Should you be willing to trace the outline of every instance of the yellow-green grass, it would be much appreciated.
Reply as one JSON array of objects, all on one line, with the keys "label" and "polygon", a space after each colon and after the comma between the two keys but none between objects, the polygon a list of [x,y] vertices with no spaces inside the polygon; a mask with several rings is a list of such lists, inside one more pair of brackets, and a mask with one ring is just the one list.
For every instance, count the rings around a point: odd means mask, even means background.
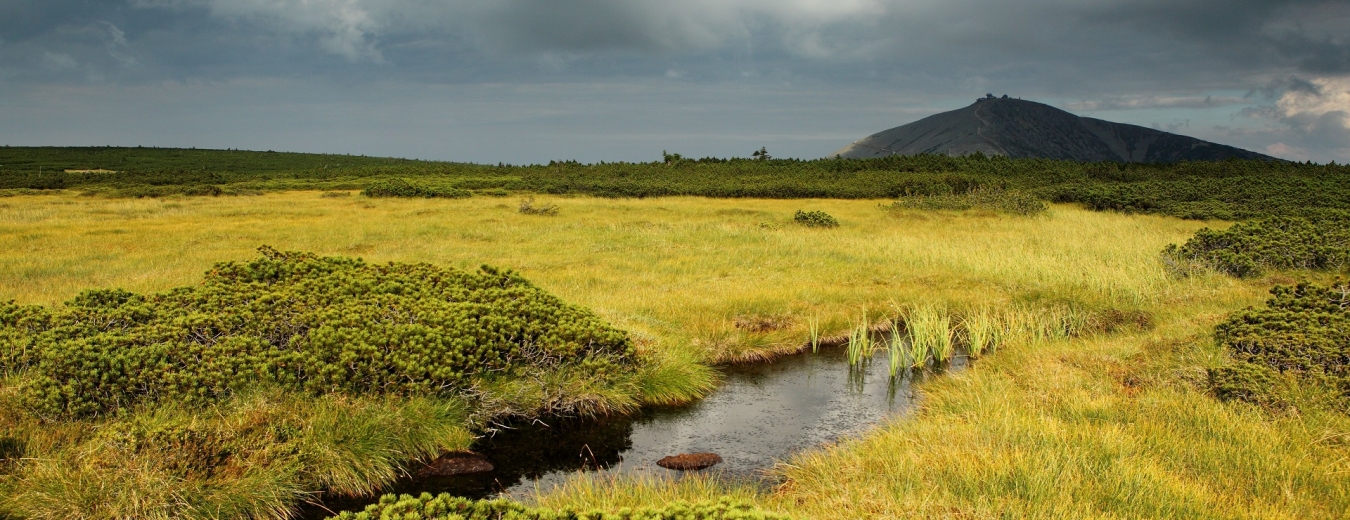
[{"label": "yellow-green grass", "polygon": [[810,518],[1350,518],[1350,417],[1314,404],[1293,412],[1273,413],[1247,405],[1220,403],[1204,391],[1205,368],[1225,362],[1209,336],[1213,324],[1233,308],[1260,302],[1262,283],[1220,291],[1198,291],[1157,304],[1158,328],[1123,335],[1048,341],[1014,341],[965,370],[922,382],[920,409],[859,438],[798,455],[773,471],[786,482],[772,493],[733,484],[711,485],[706,481],[599,480],[581,477],[538,500],[554,506],[617,508],[638,506],[671,497],[690,499],[727,492],[747,497],[765,508]]},{"label": "yellow-green grass", "polygon": [[1211,323],[1233,304],[1251,303],[1248,293],[1209,302],[1192,301],[1153,332],[1086,340],[1045,342],[1005,349],[963,372],[924,382],[922,410],[861,439],[799,456],[778,470],[789,481],[778,494],[762,500],[808,517],[835,518],[917,517],[1152,518],[1345,518],[1350,512],[1350,466],[1347,462],[1350,421],[1337,412],[1308,408],[1299,416],[1274,416],[1250,407],[1218,403],[1203,391],[1204,367],[1223,362],[1207,336]]},{"label": "yellow-green grass", "polygon": [[[1094,212],[1062,205],[1031,218],[980,212],[881,211],[875,201],[666,198],[652,199],[541,198],[537,202],[559,205],[558,216],[521,215],[512,199],[412,200],[321,197],[316,191],[250,197],[121,200],[71,196],[13,197],[0,201],[0,298],[36,304],[61,302],[84,288],[114,286],[145,292],[194,283],[214,261],[251,258],[257,245],[386,261],[421,261],[468,268],[484,263],[517,270],[545,289],[595,311],[635,335],[644,351],[661,362],[641,395],[691,395],[703,390],[687,376],[700,364],[753,359],[800,348],[811,338],[844,335],[860,318],[877,324],[915,304],[950,308],[953,324],[984,309],[1015,325],[994,354],[951,376],[925,379],[921,410],[854,441],[803,455],[779,470],[789,484],[771,494],[700,479],[679,482],[582,480],[540,499],[542,504],[617,507],[734,492],[770,508],[820,518],[881,516],[1060,517],[1098,516],[1320,517],[1346,514],[1346,428],[1341,416],[1311,410],[1301,416],[1280,416],[1215,401],[1198,389],[1206,368],[1223,362],[1208,336],[1213,324],[1234,309],[1260,302],[1271,279],[1241,282],[1222,277],[1169,278],[1157,256],[1165,244],[1182,242],[1205,223]],[[1157,329],[1121,335],[1062,339],[1063,329],[1089,330],[1087,313],[1108,308],[1152,313]],[[842,221],[838,229],[811,229],[790,222],[796,209],[823,210]]]},{"label": "yellow-green grass", "polygon": [[466,427],[466,407],[458,400],[419,398],[369,398],[353,396],[307,397],[264,388],[206,408],[191,408],[169,403],[125,413],[113,419],[42,422],[23,413],[6,387],[19,382],[12,378],[0,381],[0,440],[17,443],[25,449],[21,461],[0,464],[0,518],[61,519],[148,518],[285,518],[293,513],[294,506],[322,490],[349,495],[367,495],[389,484],[404,473],[410,460],[429,460],[447,450],[467,448],[474,438]]},{"label": "yellow-green grass", "polygon": [[[1156,255],[1165,244],[1182,240],[1203,224],[1158,217],[1129,217],[1058,206],[1042,217],[1020,218],[974,212],[881,211],[876,201],[669,198],[644,199],[555,198],[539,202],[560,205],[559,216],[521,215],[514,200],[482,197],[460,200],[326,198],[315,192],[292,192],[251,197],[152,199],[108,199],[76,196],[12,197],[0,201],[0,298],[27,303],[56,303],[90,287],[120,287],[144,293],[194,283],[215,261],[249,259],[259,245],[384,261],[422,261],[470,269],[484,263],[514,269],[562,298],[591,308],[651,346],[714,362],[752,359],[768,352],[796,349],[807,342],[810,318],[818,317],[822,336],[843,333],[865,308],[877,319],[899,315],[902,303],[940,300],[958,310],[966,306],[1025,303],[1035,308],[1069,301],[1096,307],[1139,307],[1181,290],[1168,279]],[[790,222],[794,210],[822,209],[842,220],[838,229],[809,229]],[[769,318],[774,327],[737,327],[737,318]]]}]

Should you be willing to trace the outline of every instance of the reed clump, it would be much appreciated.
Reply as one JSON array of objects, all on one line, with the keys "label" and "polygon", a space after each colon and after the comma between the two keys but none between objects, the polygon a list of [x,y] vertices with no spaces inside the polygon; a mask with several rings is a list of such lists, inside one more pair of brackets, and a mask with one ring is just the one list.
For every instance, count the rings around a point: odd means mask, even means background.
[{"label": "reed clump", "polygon": [[818,352],[821,338],[820,320],[818,315],[813,315],[808,321],[809,342],[812,352],[814,353]]},{"label": "reed clump", "polygon": [[981,307],[964,315],[961,319],[961,326],[968,355],[972,357],[979,357],[986,353],[996,351],[1006,338],[1007,334],[1003,318],[995,311],[987,307]]},{"label": "reed clump", "polygon": [[950,362],[954,351],[952,337],[951,317],[945,306],[928,304],[910,307],[905,314],[905,322],[910,349],[909,361],[914,368],[922,367],[929,363],[944,364]]},{"label": "reed clump", "polygon": [[898,319],[894,319],[890,323],[888,347],[889,373],[890,377],[894,378],[900,375],[900,371],[909,365],[907,358],[908,354],[905,348],[906,343],[901,331],[903,326],[902,322]]},{"label": "reed clump", "polygon": [[851,331],[847,346],[847,353],[849,365],[853,367],[860,367],[870,359],[874,346],[872,338],[871,323],[865,310],[861,320]]}]

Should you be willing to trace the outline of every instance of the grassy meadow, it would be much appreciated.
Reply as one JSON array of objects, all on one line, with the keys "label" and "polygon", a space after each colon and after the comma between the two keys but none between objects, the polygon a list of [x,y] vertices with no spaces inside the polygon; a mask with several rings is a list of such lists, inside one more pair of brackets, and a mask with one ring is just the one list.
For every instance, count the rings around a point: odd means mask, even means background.
[{"label": "grassy meadow", "polygon": [[[774,511],[810,518],[943,517],[1132,518],[1343,518],[1350,514],[1350,419],[1315,407],[1281,414],[1215,400],[1205,392],[1206,369],[1226,362],[1212,338],[1213,326],[1234,310],[1261,303],[1272,283],[1292,281],[1285,272],[1242,280],[1211,274],[1170,277],[1158,253],[1211,223],[1160,216],[1096,212],[1064,204],[1030,217],[981,210],[937,211],[885,207],[889,200],[648,198],[628,199],[538,195],[536,203],[558,205],[558,215],[522,215],[516,198],[476,196],[464,199],[373,199],[344,192],[290,191],[223,197],[103,198],[64,193],[0,197],[0,299],[51,306],[91,287],[118,287],[143,293],[196,284],[215,262],[252,258],[259,247],[474,269],[481,264],[513,269],[546,291],[591,310],[634,337],[637,347],[666,371],[650,375],[686,398],[709,390],[712,364],[759,360],[801,348],[811,335],[846,336],[857,324],[895,317],[916,306],[941,306],[959,316],[995,314],[1029,325],[965,371],[924,381],[920,410],[857,439],[802,454],[774,471],[785,483],[772,493],[693,477],[678,482],[609,480],[580,475],[564,488],[538,499],[543,507],[616,508],[732,496]],[[368,417],[368,430],[389,422],[408,430],[408,445],[375,447],[382,453],[414,454],[467,444],[465,409],[420,402],[448,423],[439,429],[411,424],[407,417],[378,417],[367,401],[332,398],[300,420],[313,430],[337,413]],[[41,475],[46,465],[29,461],[0,472],[0,492],[22,490],[49,503],[10,509],[34,518],[79,516],[70,504],[95,504],[99,497],[74,494],[139,484],[102,477],[97,466],[79,473],[90,485],[60,487],[60,475]],[[243,472],[234,480],[246,502],[231,510],[285,517],[284,500],[269,498],[268,474]],[[1080,327],[1074,337],[1030,332],[1044,316],[1133,316],[1137,326]],[[193,419],[174,409],[159,412],[162,421],[223,421],[265,418],[279,397],[251,396],[212,419]],[[116,517],[118,511],[138,511],[147,516],[212,516],[192,507],[173,509],[174,496],[146,496],[138,503],[87,512],[88,517]],[[360,491],[360,463],[328,470],[324,485]],[[796,210],[822,210],[840,221],[838,228],[810,228],[792,223]],[[17,384],[13,377],[0,381],[0,398]],[[117,421],[68,427],[111,429]],[[282,490],[293,498],[314,490]]]},{"label": "grassy meadow", "polygon": [[[289,192],[247,197],[190,197],[147,199],[103,199],[67,195],[11,197],[0,201],[0,276],[5,298],[24,303],[58,303],[89,287],[119,287],[142,293],[193,284],[214,262],[252,257],[259,245],[331,255],[358,256],[373,262],[425,262],[468,269],[484,264],[513,269],[563,299],[581,304],[664,350],[707,363],[735,361],[800,347],[807,336],[807,320],[819,320],[824,335],[841,334],[866,311],[874,318],[894,316],[902,304],[940,301],[956,307],[1022,305],[1034,308],[1070,305],[1130,309],[1154,304],[1191,285],[1171,283],[1156,256],[1163,246],[1183,240],[1205,224],[1153,216],[1130,217],[1059,206],[1045,216],[1014,218],[990,212],[938,212],[882,210],[874,200],[782,200],[671,198],[650,199],[550,198],[561,209],[558,217],[519,214],[516,199],[480,197],[459,200],[334,197],[314,192]],[[844,224],[838,229],[817,229],[792,224],[793,211],[803,208],[825,210]],[[746,328],[744,324],[758,318],[770,325]]]}]

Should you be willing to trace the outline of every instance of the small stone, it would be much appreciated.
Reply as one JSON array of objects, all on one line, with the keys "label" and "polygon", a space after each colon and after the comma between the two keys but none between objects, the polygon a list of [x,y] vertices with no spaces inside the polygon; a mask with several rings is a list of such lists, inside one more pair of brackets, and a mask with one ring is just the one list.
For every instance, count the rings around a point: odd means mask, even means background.
[{"label": "small stone", "polygon": [[657,461],[657,465],[664,468],[683,471],[690,470],[699,470],[707,468],[722,462],[722,458],[718,455],[714,453],[694,453],[690,454],[682,454],[665,457]]},{"label": "small stone", "polygon": [[471,452],[464,451],[462,452],[450,452],[442,455],[415,474],[416,478],[441,477],[492,471],[494,467],[483,455]]}]

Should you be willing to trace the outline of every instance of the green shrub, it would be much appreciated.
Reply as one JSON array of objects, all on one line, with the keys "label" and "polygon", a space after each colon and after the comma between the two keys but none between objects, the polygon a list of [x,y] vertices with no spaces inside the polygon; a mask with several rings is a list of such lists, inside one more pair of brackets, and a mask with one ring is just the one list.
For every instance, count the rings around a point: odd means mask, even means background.
[{"label": "green shrub", "polygon": [[119,290],[87,290],[60,308],[0,305],[0,371],[27,370],[32,379],[24,401],[38,414],[80,416],[100,414],[139,403],[169,399],[184,402],[209,402],[251,386],[270,384],[314,394],[345,392],[411,395],[448,395],[463,389],[475,374],[510,372],[519,375],[563,364],[577,366],[603,380],[635,362],[632,344],[625,333],[611,327],[589,311],[565,303],[513,273],[482,266],[477,274],[423,264],[370,265],[356,259],[262,249],[262,257],[246,263],[217,263],[201,284],[146,296]]},{"label": "green shrub", "polygon": [[838,220],[832,216],[822,211],[808,211],[798,210],[794,215],[794,221],[799,224],[810,227],[832,228],[840,226]]},{"label": "green shrub", "polygon": [[434,497],[427,492],[417,497],[409,495],[386,495],[360,513],[346,512],[331,518],[345,520],[377,520],[388,519],[413,520],[671,520],[786,520],[787,516],[763,511],[746,504],[724,498],[716,502],[700,502],[696,503],[676,502],[661,507],[633,509],[627,508],[610,512],[561,509],[531,508],[506,499],[474,500],[443,494]]},{"label": "green shrub", "polygon": [[436,188],[413,185],[402,179],[393,178],[391,179],[380,179],[370,184],[362,191],[363,195],[370,197],[433,198],[466,198],[472,196],[472,193],[466,190],[454,188]]},{"label": "green shrub", "polygon": [[1338,219],[1328,219],[1313,221],[1299,217],[1272,217],[1249,222],[1239,222],[1224,232],[1203,228],[1182,246],[1170,245],[1162,252],[1164,260],[1172,271],[1182,274],[1198,269],[1208,268],[1237,277],[1252,277],[1261,275],[1265,269],[1338,269],[1350,265],[1350,222]]},{"label": "green shrub", "polygon": [[1041,213],[1048,209],[1047,203],[1029,193],[992,188],[976,188],[961,194],[952,193],[929,195],[918,194],[902,197],[891,204],[887,209],[953,210],[983,209],[1018,215],[1031,215]]},{"label": "green shrub", "polygon": [[1246,400],[1263,404],[1275,404],[1282,400],[1278,395],[1282,377],[1326,387],[1350,399],[1350,285],[1338,282],[1330,286],[1319,286],[1304,282],[1294,286],[1277,286],[1271,290],[1272,297],[1262,309],[1249,308],[1235,313],[1216,327],[1216,340],[1235,361],[1234,365],[1211,371],[1210,378],[1213,391],[1222,398]]},{"label": "green shrub", "polygon": [[1284,408],[1287,404],[1280,383],[1280,374],[1268,366],[1250,363],[1235,363],[1231,365],[1210,369],[1208,373],[1210,389],[1218,399],[1244,401],[1275,409]]}]

